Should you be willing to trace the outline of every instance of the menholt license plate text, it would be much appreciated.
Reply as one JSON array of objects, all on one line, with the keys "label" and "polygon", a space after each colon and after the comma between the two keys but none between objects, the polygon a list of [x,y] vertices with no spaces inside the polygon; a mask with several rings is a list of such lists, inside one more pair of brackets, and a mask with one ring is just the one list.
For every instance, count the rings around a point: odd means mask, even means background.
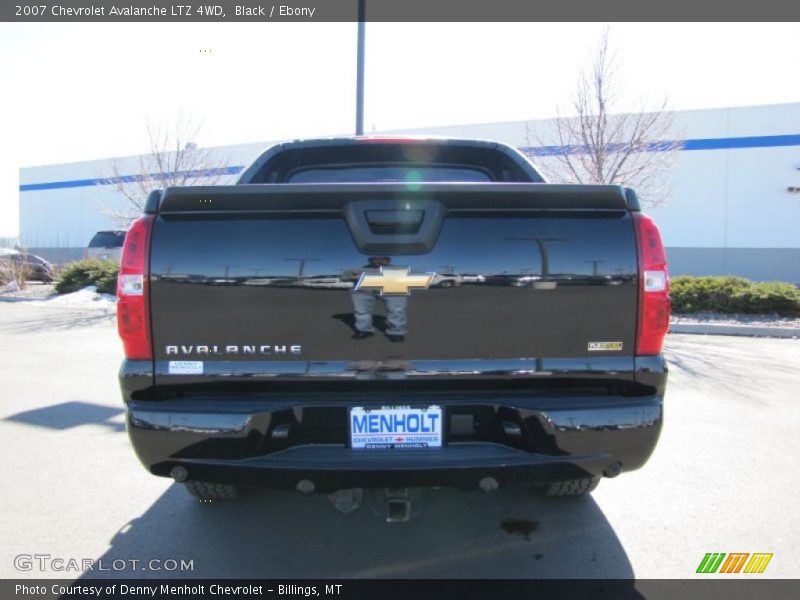
[{"label": "menholt license plate text", "polygon": [[371,409],[356,406],[350,410],[350,423],[351,445],[353,449],[429,448],[442,446],[442,409],[439,405],[420,408],[405,406],[391,406]]}]

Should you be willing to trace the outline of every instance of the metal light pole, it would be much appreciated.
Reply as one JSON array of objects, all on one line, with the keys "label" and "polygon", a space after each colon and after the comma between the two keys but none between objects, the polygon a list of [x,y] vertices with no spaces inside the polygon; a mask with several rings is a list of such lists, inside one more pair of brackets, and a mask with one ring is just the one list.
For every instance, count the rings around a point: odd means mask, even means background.
[{"label": "metal light pole", "polygon": [[297,278],[302,279],[304,275],[307,262],[317,262],[323,260],[319,258],[312,258],[302,257],[300,258],[284,258],[285,261],[298,261],[298,273]]},{"label": "metal light pole", "polygon": [[596,277],[598,274],[598,264],[607,262],[603,260],[584,260],[583,262],[585,263],[592,264],[592,276]]},{"label": "metal light pole", "polygon": [[547,243],[552,242],[564,242],[569,240],[565,238],[544,238],[522,237],[504,237],[503,241],[535,241],[538,246],[540,254],[541,266],[540,273],[543,278],[549,277],[550,273],[550,263]]},{"label": "metal light pole", "polygon": [[359,136],[363,135],[364,83],[365,36],[365,8],[366,0],[358,0],[358,30],[357,53],[357,79],[356,102],[356,121],[355,134]]}]

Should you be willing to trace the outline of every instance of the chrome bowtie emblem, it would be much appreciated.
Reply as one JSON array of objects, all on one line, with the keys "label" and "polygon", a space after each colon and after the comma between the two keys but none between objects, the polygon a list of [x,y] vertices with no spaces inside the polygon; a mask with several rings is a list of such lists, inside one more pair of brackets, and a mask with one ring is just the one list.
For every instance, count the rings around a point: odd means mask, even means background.
[{"label": "chrome bowtie emblem", "polygon": [[380,290],[380,295],[409,295],[412,289],[427,289],[436,273],[414,274],[409,274],[409,268],[381,267],[378,273],[362,273],[355,287],[355,291],[364,290]]}]

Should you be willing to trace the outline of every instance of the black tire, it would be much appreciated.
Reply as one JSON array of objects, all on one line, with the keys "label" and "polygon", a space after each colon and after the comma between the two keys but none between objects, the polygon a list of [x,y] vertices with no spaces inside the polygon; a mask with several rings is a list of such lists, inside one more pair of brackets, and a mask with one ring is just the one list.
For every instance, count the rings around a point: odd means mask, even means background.
[{"label": "black tire", "polygon": [[600,480],[599,476],[594,478],[589,478],[572,480],[568,480],[550,484],[545,490],[545,495],[551,497],[570,497],[586,495],[590,493],[596,488]]},{"label": "black tire", "polygon": [[235,486],[225,484],[197,481],[187,481],[184,484],[186,490],[193,496],[203,501],[233,500],[239,497],[239,489]]}]

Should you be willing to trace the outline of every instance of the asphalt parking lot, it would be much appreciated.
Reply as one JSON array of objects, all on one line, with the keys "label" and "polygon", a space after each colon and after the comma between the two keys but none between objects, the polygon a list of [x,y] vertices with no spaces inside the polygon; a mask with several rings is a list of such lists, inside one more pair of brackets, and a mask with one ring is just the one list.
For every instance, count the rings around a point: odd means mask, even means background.
[{"label": "asphalt parking lot", "polygon": [[[502,490],[493,494],[439,490],[426,493],[424,514],[407,524],[386,524],[365,507],[349,517],[335,511],[325,497],[273,492],[253,494],[236,503],[199,504],[169,480],[152,477],[140,466],[128,444],[115,376],[121,356],[112,313],[106,309],[36,306],[31,302],[0,301],[0,434],[1,446],[0,577],[80,577],[81,572],[46,569],[17,570],[15,556],[39,554],[66,560],[101,559],[106,567],[125,565],[123,569],[89,573],[93,576],[181,577],[336,577],[689,578],[706,552],[773,552],[766,576],[795,578],[800,570],[800,484],[797,433],[800,429],[800,340],[671,335],[666,348],[671,365],[665,425],[659,446],[645,469],[603,482],[591,497],[567,500],[546,499],[524,490]],[[192,571],[141,570],[151,559],[192,561]],[[528,526],[527,536],[503,526],[510,518]]]}]

